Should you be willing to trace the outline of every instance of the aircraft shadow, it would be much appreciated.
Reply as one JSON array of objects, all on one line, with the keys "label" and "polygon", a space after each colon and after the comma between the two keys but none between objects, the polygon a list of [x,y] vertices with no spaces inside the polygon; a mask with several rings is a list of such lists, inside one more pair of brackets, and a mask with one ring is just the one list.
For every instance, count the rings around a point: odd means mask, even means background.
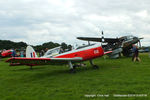
[{"label": "aircraft shadow", "polygon": [[59,70],[48,71],[46,72],[34,74],[33,77],[37,77],[38,79],[41,78],[46,77],[57,76],[70,75],[76,75],[76,74],[90,70],[100,70],[98,69],[94,69],[91,67],[84,67],[80,68],[76,68],[76,72],[75,73],[71,73],[69,69],[65,70],[63,69],[62,71],[61,69]]},{"label": "aircraft shadow", "polygon": [[34,68],[33,66],[32,70],[30,67],[25,67],[27,68],[19,69],[14,69],[11,71],[26,71],[39,70],[47,68],[45,67],[36,67]]},{"label": "aircraft shadow", "polygon": [[[24,76],[24,80],[33,81],[37,81],[44,78],[60,77],[68,75],[67,76],[67,78],[69,74],[70,77],[78,74],[79,73],[86,72],[90,70],[92,71],[96,70],[100,70],[102,68],[96,69],[92,68],[94,67],[88,66],[86,67],[80,67],[76,68],[76,72],[75,73],[71,73],[69,69],[61,69],[57,70],[59,69],[53,70],[48,70],[44,68],[48,68],[46,67],[40,67],[36,68],[38,67],[34,68],[33,66],[33,69],[28,68],[20,69],[16,69],[12,71],[33,71],[33,73],[28,75]],[[36,72],[37,70],[37,74]]]}]

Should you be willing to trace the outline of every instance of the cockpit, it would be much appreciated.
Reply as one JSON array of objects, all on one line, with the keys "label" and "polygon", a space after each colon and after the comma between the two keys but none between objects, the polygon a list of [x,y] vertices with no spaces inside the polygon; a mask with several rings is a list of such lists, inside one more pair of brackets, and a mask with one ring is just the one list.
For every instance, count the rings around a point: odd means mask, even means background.
[{"label": "cockpit", "polygon": [[63,48],[62,50],[61,46],[57,47],[52,49],[50,49],[45,53],[43,57],[52,57],[57,55],[63,53]]},{"label": "cockpit", "polygon": [[131,36],[126,36],[124,40],[125,41],[132,41],[134,37],[135,36],[129,35]]},{"label": "cockpit", "polygon": [[87,44],[89,45],[84,45],[76,47],[76,50],[81,49],[87,47],[89,47],[94,45],[96,44]]},{"label": "cockpit", "polygon": [[[45,58],[46,57],[47,58],[51,58],[57,55],[68,51],[65,50],[65,52],[60,45],[59,47],[56,47],[52,49],[50,49],[43,55],[45,56],[41,56]],[[76,50],[81,49],[87,47],[89,47],[94,45],[96,44],[88,44],[90,45],[86,45],[78,46],[71,50]]]}]

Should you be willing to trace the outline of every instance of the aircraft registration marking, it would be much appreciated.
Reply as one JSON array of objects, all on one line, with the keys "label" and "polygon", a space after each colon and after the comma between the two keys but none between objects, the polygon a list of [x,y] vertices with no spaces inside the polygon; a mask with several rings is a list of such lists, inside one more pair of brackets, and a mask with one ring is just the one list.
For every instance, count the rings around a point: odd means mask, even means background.
[{"label": "aircraft registration marking", "polygon": [[94,54],[98,54],[99,52],[100,51],[96,49],[95,51],[94,49]]}]

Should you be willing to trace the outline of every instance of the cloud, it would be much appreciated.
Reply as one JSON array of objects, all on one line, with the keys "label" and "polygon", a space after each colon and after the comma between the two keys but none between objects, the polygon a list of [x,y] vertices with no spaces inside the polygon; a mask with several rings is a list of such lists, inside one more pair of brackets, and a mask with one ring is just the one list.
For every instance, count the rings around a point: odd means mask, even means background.
[{"label": "cloud", "polygon": [[136,2],[133,0],[119,1],[121,0],[62,0],[6,0],[1,0],[0,3],[1,8],[0,9],[0,31],[1,35],[0,39],[9,39],[15,41],[24,41],[30,44],[35,45],[40,44],[51,41],[60,43],[62,42],[66,42],[71,44],[76,43],[82,43],[82,41],[76,39],[76,37],[81,36],[90,36],[101,37],[100,32],[103,30],[105,34],[105,37],[118,37],[126,35],[133,35],[145,38],[141,41],[143,45],[149,45],[150,35],[150,30],[149,32],[150,26],[150,0],[136,0]]}]

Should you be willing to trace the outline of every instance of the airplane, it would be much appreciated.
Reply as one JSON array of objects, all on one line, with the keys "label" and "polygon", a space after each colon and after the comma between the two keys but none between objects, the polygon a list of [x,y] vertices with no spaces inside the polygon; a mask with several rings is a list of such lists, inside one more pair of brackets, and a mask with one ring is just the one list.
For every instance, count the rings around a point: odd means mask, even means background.
[{"label": "airplane", "polygon": [[13,50],[11,49],[9,50],[5,50],[0,53],[0,55],[2,58],[7,57],[11,57]]},{"label": "airplane", "polygon": [[132,55],[132,51],[131,48],[132,50],[132,45],[138,43],[139,43],[140,48],[141,47],[141,43],[140,40],[144,38],[139,38],[135,36],[129,35],[130,36],[125,36],[118,38],[104,38],[103,34],[104,36],[103,30],[102,33],[102,38],[90,37],[78,37],[76,38],[82,40],[86,41],[90,42],[88,41],[98,42],[102,42],[103,45],[102,46],[104,49],[104,51],[111,50],[112,50],[112,53],[111,53],[107,55],[111,58],[119,58],[121,55],[122,52],[123,56],[127,56],[128,57]]},{"label": "airplane", "polygon": [[147,46],[147,48],[141,49],[138,51],[141,53],[145,53],[150,52],[150,50]]},{"label": "airplane", "polygon": [[27,46],[26,51],[26,57],[23,58],[19,57],[13,57],[7,60],[6,62],[9,62],[11,66],[24,65],[30,66],[31,70],[32,68],[32,66],[41,65],[57,65],[68,64],[70,68],[70,72],[75,72],[75,68],[77,67],[76,63],[80,63],[88,60],[93,67],[93,68],[97,69],[99,68],[98,66],[93,64],[93,59],[100,57],[101,57],[106,54],[113,52],[111,51],[104,52],[104,51],[100,44],[89,44],[91,45],[87,45],[81,46],[77,48],[70,51],[64,52],[62,51],[61,47],[57,47],[49,50],[46,52],[44,56],[40,57],[38,57],[35,51],[31,46]]}]

